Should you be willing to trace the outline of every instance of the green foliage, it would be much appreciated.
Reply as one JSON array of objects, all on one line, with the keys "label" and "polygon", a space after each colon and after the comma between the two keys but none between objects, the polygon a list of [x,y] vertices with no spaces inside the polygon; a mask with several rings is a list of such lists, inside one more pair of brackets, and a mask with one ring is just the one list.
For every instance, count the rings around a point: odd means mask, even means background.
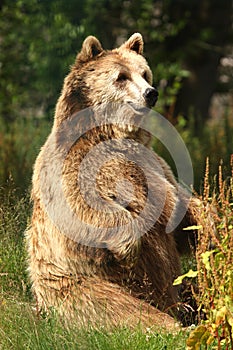
[{"label": "green foliage", "polygon": [[[0,116],[0,165],[1,163],[0,172],[0,186],[6,186],[6,188],[13,184],[13,187],[16,187],[20,193],[23,193],[25,189],[27,189],[31,182],[32,170],[33,164],[42,144],[44,143],[46,137],[49,133],[51,127],[51,123],[41,118],[34,121],[23,118],[15,120],[7,126]],[[8,182],[9,177],[13,179],[13,181]]]},{"label": "green foliage", "polygon": [[198,350],[203,349],[201,348],[207,349],[207,347],[214,339],[209,331],[206,326],[202,325],[200,325],[194,329],[191,333],[187,341],[187,350]]},{"label": "green foliage", "polygon": [[[175,284],[181,283],[183,278],[188,277],[197,277],[199,290],[195,297],[199,306],[199,310],[205,313],[206,320],[201,323],[197,328],[192,331],[187,341],[187,350],[197,350],[202,349],[202,344],[206,350],[210,344],[215,344],[215,348],[219,349],[229,349],[233,348],[233,209],[233,155],[231,162],[232,172],[232,176],[223,182],[222,166],[219,167],[218,182],[214,191],[210,191],[209,176],[209,164],[207,163],[204,187],[204,193],[202,199],[203,205],[200,209],[200,214],[198,218],[199,225],[198,232],[198,245],[196,254],[197,264],[197,271],[185,274],[176,279]],[[209,251],[210,242],[215,248]]]},{"label": "green foliage", "polygon": [[123,326],[109,330],[102,327],[94,328],[88,327],[84,328],[75,323],[67,327],[54,314],[48,318],[38,318],[28,303],[18,303],[7,300],[4,304],[0,305],[1,316],[0,317],[0,346],[2,350],[23,350],[27,349],[36,350],[42,349],[47,350],[102,350],[135,350],[142,349],[146,350],[161,349],[174,349],[174,345],[178,349],[185,349],[185,340],[186,336],[182,333],[174,335],[162,333],[150,330],[143,332],[139,325],[133,330]]},{"label": "green foliage", "polygon": [[[229,162],[233,149],[233,119],[226,113],[225,117],[215,122],[211,121],[203,125],[201,132],[197,135],[193,124],[193,120],[191,117],[189,123],[184,117],[179,117],[176,125],[175,126],[183,140],[191,157],[194,174],[194,188],[199,194],[203,189],[203,180],[205,172],[205,160],[208,156],[210,159],[210,170],[212,174],[216,174],[218,171],[219,163],[223,161],[223,173],[225,178],[230,170],[230,162]],[[175,174],[176,170],[175,165],[165,147],[156,140],[155,141],[153,146],[155,151],[161,155],[169,163]],[[212,188],[214,185],[212,182]]]},{"label": "green foliage", "polygon": [[[60,1],[43,1],[31,0],[15,1],[5,0],[0,13],[0,35],[1,39],[0,62],[0,116],[9,122],[22,115],[31,108],[37,112],[41,110],[50,114],[53,109],[61,87],[63,79],[68,71],[69,66],[74,60],[76,52],[80,47],[81,43],[84,38],[83,27],[77,22],[72,23],[69,10],[70,6]],[[80,12],[79,7],[76,5],[76,10]]]},{"label": "green foliage", "polygon": [[[209,0],[203,6],[201,2],[194,1],[184,2],[143,0],[139,2],[131,1],[89,0],[85,1],[43,0],[4,0],[0,6],[0,115],[7,121],[13,120],[30,108],[34,109],[34,114],[39,111],[51,115],[64,77],[73,61],[76,54],[79,49],[84,38],[89,34],[96,35],[103,43],[106,48],[117,45],[134,32],[139,31],[143,34],[145,41],[145,52],[155,75],[155,82],[161,89],[161,107],[163,114],[169,109],[169,113],[173,112],[175,97],[182,87],[184,78],[187,78],[188,71],[194,73],[195,78],[199,79],[198,67],[206,67],[205,60],[211,61],[217,52],[218,57],[223,56],[232,38],[230,32],[230,16],[231,0],[225,0],[223,5],[219,6],[218,2]],[[200,84],[200,92],[208,87]],[[218,68],[218,62],[214,66],[215,74]],[[214,92],[212,82],[210,95]],[[215,62],[219,60],[214,57]]]},{"label": "green foliage", "polygon": [[[230,172],[230,159],[233,148],[233,139],[231,135],[233,134],[233,119],[231,119],[230,115],[226,114],[225,117],[218,121],[214,122],[209,122],[205,124],[199,134],[197,135],[195,131],[195,127],[189,124],[189,127],[185,124],[185,120],[181,118],[178,122],[177,129],[182,137],[189,152],[192,160],[194,171],[194,187],[199,192],[203,185],[202,180],[204,178],[205,170],[205,160],[208,156],[210,160],[210,170],[212,174],[217,174],[219,163],[223,161],[223,173],[225,177]],[[184,123],[182,127],[182,122]]]},{"label": "green foliage", "polygon": [[29,198],[23,198],[18,201],[14,190],[9,190],[7,193],[4,189],[0,188],[0,287],[1,285],[0,294],[0,306],[1,304],[1,300],[7,293],[7,296],[24,298],[28,293],[29,288],[27,282],[26,266],[23,233],[26,227],[27,219],[29,212]]},{"label": "green foliage", "polygon": [[[174,280],[173,285],[178,285],[182,284],[183,279],[186,278],[193,278],[197,277],[198,273],[197,271],[193,271],[191,268],[188,272],[180,276],[179,276]],[[189,229],[191,229],[190,226]]]},{"label": "green foliage", "polygon": [[154,70],[154,76],[159,85],[159,98],[158,103],[156,106],[156,110],[169,119],[173,118],[174,107],[176,102],[177,96],[182,86],[182,79],[189,77],[189,72],[181,67],[181,64],[176,62],[177,63],[172,63],[168,66],[163,63],[158,63]]}]

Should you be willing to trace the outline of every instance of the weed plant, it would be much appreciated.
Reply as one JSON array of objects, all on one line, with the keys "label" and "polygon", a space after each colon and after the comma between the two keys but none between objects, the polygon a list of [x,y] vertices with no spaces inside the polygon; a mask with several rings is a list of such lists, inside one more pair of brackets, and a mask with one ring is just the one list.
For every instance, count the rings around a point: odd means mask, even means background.
[{"label": "weed plant", "polygon": [[[210,190],[213,184],[210,184],[209,169],[209,160],[207,160],[203,194],[201,199],[203,204],[200,215],[198,218],[198,241],[196,255],[197,267],[197,271],[191,271],[180,277],[197,277],[199,291],[194,296],[199,306],[199,325],[195,330],[191,332],[187,342],[187,350],[209,349],[211,344],[214,349],[222,350],[223,349],[228,350],[233,349],[233,200],[233,154],[231,160],[232,174],[223,181],[223,164],[219,166],[218,176],[214,178],[214,189]],[[202,315],[204,311],[205,319],[203,322]]]}]

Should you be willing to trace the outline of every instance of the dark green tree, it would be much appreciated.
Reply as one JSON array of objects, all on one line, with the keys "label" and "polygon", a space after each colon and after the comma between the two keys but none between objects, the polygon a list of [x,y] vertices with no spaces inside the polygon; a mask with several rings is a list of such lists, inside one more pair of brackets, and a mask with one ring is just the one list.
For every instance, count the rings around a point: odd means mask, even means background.
[{"label": "dark green tree", "polygon": [[[83,28],[78,17],[74,20],[75,14],[69,9],[72,2],[56,1],[45,1],[29,0],[17,1],[5,0],[0,10],[0,103],[0,115],[5,121],[9,122],[22,115],[28,114],[28,110],[33,110],[33,114],[46,113],[54,109],[54,105],[59,93],[64,75],[66,74],[85,35]],[[81,12],[76,3],[77,14]],[[72,14],[72,18],[68,17]]]}]

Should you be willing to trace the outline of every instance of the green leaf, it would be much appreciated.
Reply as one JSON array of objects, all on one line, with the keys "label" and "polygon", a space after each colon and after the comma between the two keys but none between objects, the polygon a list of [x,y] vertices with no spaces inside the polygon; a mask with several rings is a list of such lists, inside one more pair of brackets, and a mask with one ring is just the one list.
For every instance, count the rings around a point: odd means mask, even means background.
[{"label": "green leaf", "polygon": [[193,278],[197,277],[198,273],[198,271],[193,271],[191,268],[186,274],[179,276],[174,280],[173,285],[177,285],[181,284],[184,278]]},{"label": "green leaf", "polygon": [[215,252],[213,249],[212,251],[208,251],[204,253],[201,254],[202,260],[205,267],[207,271],[210,271],[211,269],[210,263],[209,259],[211,255]]},{"label": "green leaf", "polygon": [[203,340],[204,339],[205,339],[210,335],[207,329],[204,325],[200,325],[191,332],[188,339],[187,340],[186,345],[187,343],[187,350],[193,350],[200,349],[202,337],[204,336]]},{"label": "green leaf", "polygon": [[182,229],[185,231],[186,230],[198,230],[202,228],[202,225],[192,225],[194,226],[190,226]]}]

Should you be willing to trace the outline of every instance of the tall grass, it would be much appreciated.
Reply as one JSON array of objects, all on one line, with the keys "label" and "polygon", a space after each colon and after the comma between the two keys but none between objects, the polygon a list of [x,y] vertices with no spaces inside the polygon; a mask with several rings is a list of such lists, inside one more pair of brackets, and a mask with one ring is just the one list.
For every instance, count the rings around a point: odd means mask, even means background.
[{"label": "tall grass", "polygon": [[223,164],[222,169],[223,175],[226,177],[230,170],[230,158],[233,151],[233,119],[231,114],[226,111],[224,118],[216,121],[209,121],[200,128],[199,134],[196,134],[194,127],[194,120],[191,118],[188,124],[181,116],[176,127],[182,137],[189,152],[191,157],[194,171],[194,184],[195,190],[199,193],[203,188],[203,181],[205,174],[206,158],[209,157],[209,165],[211,174],[217,174],[220,161]]},{"label": "tall grass", "polygon": [[27,295],[29,289],[28,286],[26,268],[26,255],[24,247],[24,232],[27,222],[27,218],[29,214],[29,199],[27,196],[20,199],[17,198],[14,190],[4,191],[6,190],[0,187],[0,283],[1,293],[0,300],[4,301],[5,297],[7,298],[11,297],[12,298],[18,297],[23,298]]},{"label": "tall grass", "polygon": [[[192,116],[189,121],[180,116],[174,124],[177,130],[183,139],[191,158],[194,172],[194,188],[199,194],[202,190],[204,185],[203,181],[205,173],[205,161],[208,156],[210,160],[210,168],[211,174],[217,174],[220,161],[223,161],[224,166],[222,168],[224,176],[229,173],[230,167],[230,158],[233,151],[233,119],[231,115],[226,112],[225,116],[223,119],[216,121],[209,121],[200,128],[199,134],[197,134],[194,126],[195,124]],[[176,169],[170,155],[164,146],[157,141],[155,141],[154,146],[155,151],[161,155],[170,164],[175,174]]]},{"label": "tall grass", "polygon": [[[0,185],[9,188],[14,184],[13,188],[16,188],[19,193],[21,194],[27,189],[31,182],[32,170],[35,159],[41,147],[50,131],[51,126],[51,122],[45,119],[19,118],[8,124],[7,125],[0,116]],[[13,179],[13,181],[9,183],[9,178]]]},{"label": "tall grass", "polygon": [[40,319],[36,317],[29,304],[10,303],[12,304],[1,306],[0,327],[0,346],[1,350],[23,350],[27,349],[36,350],[66,350],[131,350],[146,349],[144,350],[161,349],[185,349],[185,345],[186,335],[181,332],[175,335],[161,333],[148,330],[145,333],[138,325],[134,330],[124,327],[117,327],[110,331],[100,327],[95,329],[90,327],[82,328],[79,324],[74,324],[68,328],[63,325],[53,314],[50,318]]},{"label": "tall grass", "polygon": [[[192,277],[197,276],[198,284],[198,292],[193,294],[199,307],[199,325],[190,335],[187,341],[187,350],[207,349],[212,344],[215,349],[221,350],[223,349],[228,350],[233,349],[233,153],[231,159],[231,174],[224,179],[223,174],[223,166],[221,163],[219,167],[218,175],[214,177],[214,181],[210,181],[209,170],[210,172],[209,160],[207,160],[203,194],[201,198],[203,205],[198,220],[198,238],[196,254],[197,270],[180,277]],[[214,189],[211,189],[214,183]]]}]

